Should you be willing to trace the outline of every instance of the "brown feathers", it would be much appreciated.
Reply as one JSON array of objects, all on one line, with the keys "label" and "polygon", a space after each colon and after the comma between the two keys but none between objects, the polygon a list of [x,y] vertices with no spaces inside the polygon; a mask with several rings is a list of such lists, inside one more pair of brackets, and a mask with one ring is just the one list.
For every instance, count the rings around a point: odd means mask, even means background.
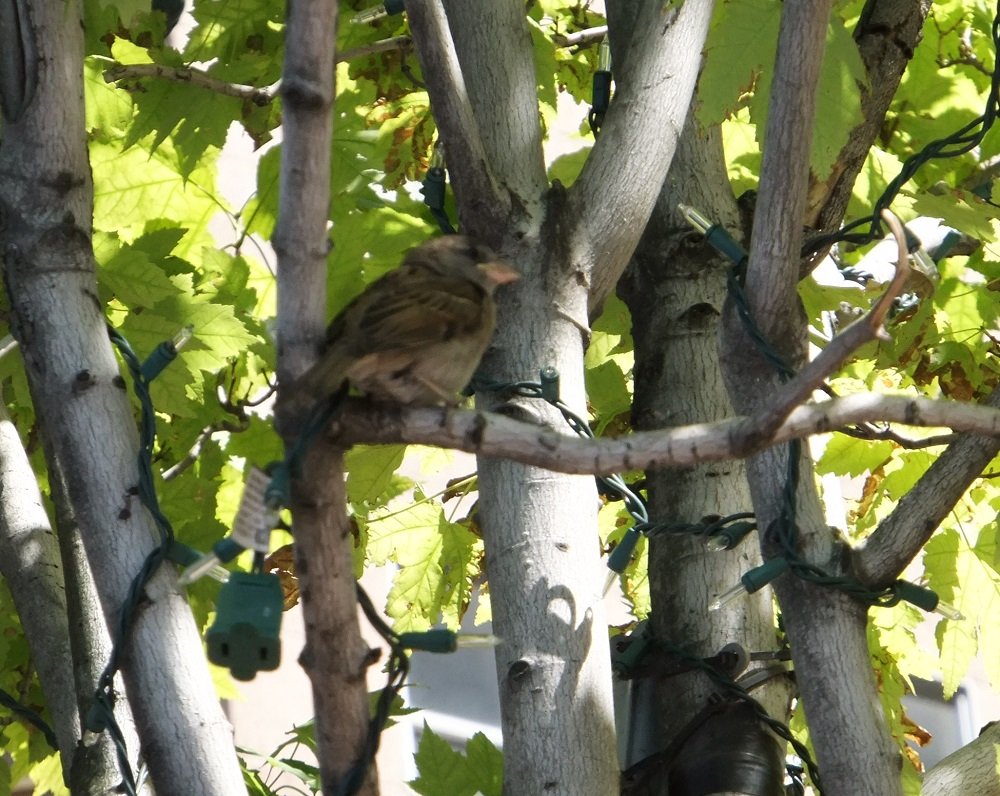
[{"label": "brown feathers", "polygon": [[296,399],[316,400],[337,392],[347,382],[373,398],[407,404],[453,403],[458,393],[467,385],[493,335],[496,314],[493,293],[498,286],[520,278],[516,270],[500,260],[490,248],[464,235],[451,235],[430,240],[408,252],[401,266],[372,283],[329,324],[322,358],[291,387]]}]

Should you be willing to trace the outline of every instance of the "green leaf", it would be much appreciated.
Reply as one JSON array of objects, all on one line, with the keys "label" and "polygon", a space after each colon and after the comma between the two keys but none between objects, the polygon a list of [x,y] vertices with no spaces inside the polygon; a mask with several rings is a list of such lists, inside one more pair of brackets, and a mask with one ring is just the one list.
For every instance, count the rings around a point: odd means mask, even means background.
[{"label": "green leaf", "polygon": [[907,493],[922,476],[934,461],[936,457],[932,454],[922,451],[908,451],[892,459],[885,469],[887,474],[881,486],[893,499],[897,500]]},{"label": "green leaf", "polygon": [[925,548],[924,563],[929,585],[938,593],[941,599],[957,608],[965,618],[957,621],[941,621],[936,630],[941,653],[942,682],[946,698],[954,695],[977,652],[981,653],[993,686],[1000,684],[1000,665],[995,656],[991,661],[988,655],[1000,652],[1000,629],[996,627],[995,616],[1000,607],[1000,576],[991,564],[996,555],[989,538],[984,538],[982,548],[969,548],[962,536],[952,529],[935,535]]},{"label": "green leaf", "polygon": [[371,504],[378,505],[394,495],[385,496],[397,468],[402,462],[407,447],[402,445],[383,445],[379,446],[355,446],[345,454],[345,469],[348,474],[347,481],[347,491],[348,501],[353,505]]},{"label": "green leaf", "polygon": [[121,90],[104,79],[104,73],[109,65],[106,60],[91,57],[86,60],[84,66],[84,75],[86,122],[87,129],[105,140],[121,137],[133,117],[133,104],[127,92]]},{"label": "green leaf", "polygon": [[103,263],[103,267],[98,271],[98,281],[103,290],[121,301],[131,309],[149,308],[158,302],[176,294],[176,289],[160,265],[153,262],[147,253],[143,251],[138,240],[135,245],[126,244],[117,249],[116,253]]},{"label": "green leaf", "polygon": [[408,783],[412,789],[423,796],[439,796],[444,793],[453,796],[499,796],[501,789],[499,768],[501,764],[501,755],[480,732],[468,742],[468,757],[456,751],[443,739],[432,732],[425,722],[417,752],[414,757],[419,773],[418,778]]},{"label": "green leaf", "polygon": [[863,120],[861,105],[856,100],[860,87],[866,91],[868,86],[867,74],[856,43],[850,29],[836,19],[828,29],[825,55],[817,89],[816,112],[812,141],[810,166],[814,174],[821,179],[827,179],[849,135]]},{"label": "green leaf", "polygon": [[705,63],[698,84],[697,118],[703,127],[708,127],[719,123],[745,105],[758,84],[761,74],[772,70],[780,20],[781,4],[775,0],[726,0],[716,4],[708,38],[704,49]]},{"label": "green leaf", "polygon": [[371,516],[366,526],[368,532],[367,555],[370,562],[379,566],[390,559],[400,566],[387,599],[387,614],[396,620],[394,627],[400,631],[423,630],[438,621],[439,615],[454,628],[469,603],[473,563],[478,560],[482,542],[463,524],[448,521],[441,506],[421,497],[417,492],[417,501],[402,509],[389,512],[381,510]]},{"label": "green leaf", "polygon": [[827,443],[823,454],[817,463],[816,470],[819,474],[829,473],[837,475],[848,475],[855,477],[874,470],[887,462],[893,452],[894,444],[888,441],[873,442],[856,438],[843,434],[833,436]]},{"label": "green leaf", "polygon": [[91,144],[91,163],[94,176],[94,225],[96,229],[116,233],[124,240],[131,240],[140,235],[150,219],[165,218],[178,223],[181,219],[188,232],[177,254],[185,257],[189,248],[202,245],[210,241],[207,231],[208,223],[224,204],[215,196],[210,159],[184,177],[168,141],[151,156],[137,147],[124,151],[118,146],[97,142]]},{"label": "green leaf", "polygon": [[217,58],[225,62],[231,62],[249,49],[258,51],[275,50],[280,58],[281,48],[280,32],[284,18],[284,3],[268,0],[216,0],[212,2],[200,2],[195,4],[193,13],[196,25],[189,38],[184,53],[184,61],[210,61]]},{"label": "green leaf", "polygon": [[501,796],[503,777],[503,754],[482,732],[478,732],[466,742],[466,754],[472,770],[477,777],[478,792],[485,796]]}]

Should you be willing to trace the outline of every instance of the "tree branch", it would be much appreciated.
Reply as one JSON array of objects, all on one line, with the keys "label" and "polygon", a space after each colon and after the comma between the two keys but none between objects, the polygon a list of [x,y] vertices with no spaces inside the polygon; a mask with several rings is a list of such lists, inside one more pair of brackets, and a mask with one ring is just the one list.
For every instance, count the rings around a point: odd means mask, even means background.
[{"label": "tree branch", "polygon": [[48,705],[64,771],[71,772],[76,742],[80,734],[80,722],[73,690],[66,685],[73,682],[73,662],[70,645],[70,634],[66,612],[66,595],[57,540],[51,529],[36,479],[18,435],[4,408],[0,406],[0,482],[4,485],[0,498],[0,573],[10,589]]},{"label": "tree branch", "polygon": [[263,88],[247,85],[229,83],[214,77],[203,70],[192,67],[175,67],[152,63],[116,64],[105,70],[104,79],[108,83],[134,79],[157,78],[180,83],[187,83],[214,93],[247,101],[262,106],[270,104],[278,94],[279,82]]},{"label": "tree branch", "polygon": [[[969,433],[961,436],[942,453],[909,492],[901,498],[893,510],[854,554],[855,570],[862,581],[876,588],[886,585],[895,579],[926,543],[936,529],[968,488],[1000,450],[1000,438]],[[1000,409],[1000,386],[992,392],[986,403],[987,407]]]},{"label": "tree branch", "polygon": [[[218,94],[248,101],[260,106],[271,104],[280,92],[280,80],[266,87],[229,83],[211,75],[205,70],[190,66],[180,67],[151,63],[129,64],[115,63],[104,71],[104,78],[107,83],[136,79],[157,78],[180,83],[187,83]],[[410,36],[401,35],[380,40],[335,54],[335,63],[342,63],[385,52],[405,52],[412,49],[412,40]]]},{"label": "tree branch", "polygon": [[348,62],[372,55],[388,52],[395,52],[406,53],[413,48],[413,38],[405,34],[387,38],[336,53],[335,58],[336,63]]},{"label": "tree branch", "polygon": [[[108,626],[118,629],[122,609],[159,533],[146,510],[129,510],[127,492],[138,482],[138,437],[133,414],[107,334],[107,323],[98,293],[92,244],[93,188],[88,160],[81,66],[85,52],[79,4],[19,3],[35,50],[29,62],[33,85],[16,117],[5,117],[0,155],[0,249],[3,253],[4,283],[11,307],[11,330],[20,344],[35,408],[57,459],[67,477],[67,486]],[[162,790],[232,794],[246,791],[232,745],[232,736],[202,657],[202,642],[185,597],[178,592],[173,569],[161,566],[145,583],[142,607],[125,638],[115,638],[128,695],[153,782]]]},{"label": "tree branch", "polygon": [[[368,796],[376,792],[376,774],[365,753],[369,719],[365,677],[371,658],[359,631],[350,527],[346,513],[342,452],[331,445],[314,444],[292,481],[290,501],[296,532],[294,551],[307,641],[299,660],[311,681],[316,722],[317,753],[324,793],[350,792]],[[279,213],[274,239],[278,260],[278,385],[288,385],[315,361],[318,340],[324,327],[328,242],[329,183],[334,92],[334,49],[338,4],[335,0],[318,0],[308,3],[290,3],[287,8],[286,49],[282,80],[283,128]],[[276,415],[287,451],[294,446],[304,419],[279,386]]]},{"label": "tree branch", "polygon": [[349,400],[331,427],[331,435],[342,445],[402,443],[426,444],[472,452],[484,456],[509,459],[565,473],[598,474],[667,467],[687,467],[704,462],[738,458],[783,442],[830,431],[859,422],[884,420],[916,426],[943,427],[1000,437],[1000,411],[991,407],[916,397],[876,395],[865,393],[797,407],[767,441],[753,434],[755,418],[738,417],[712,423],[695,424],[657,431],[637,432],[626,437],[585,440],[549,427],[542,427],[493,413],[443,408],[405,408],[371,404],[359,399]]},{"label": "tree branch", "polygon": [[[541,199],[548,186],[543,152],[534,51],[522,0],[494,0],[488,3],[470,3],[463,0],[444,0],[449,25],[487,161],[492,167],[494,176],[506,193],[515,216],[507,219],[507,227],[534,231],[540,228],[544,210]],[[473,233],[482,236],[484,231],[476,229]],[[450,144],[450,138],[445,139],[446,149]],[[439,96],[432,94],[433,101],[437,102]]]},{"label": "tree branch", "polygon": [[869,80],[869,87],[862,89],[861,104],[863,120],[848,136],[831,173],[821,178],[813,177],[809,190],[808,209],[803,223],[824,231],[836,229],[841,223],[857,177],[874,142],[881,130],[884,119],[908,63],[921,37],[922,26],[931,5],[930,0],[869,0],[861,14],[854,34]]},{"label": "tree branch", "polygon": [[452,185],[460,208],[497,229],[502,229],[510,210],[509,198],[498,187],[488,160],[443,6],[440,0],[410,0],[405,5],[417,55],[433,104],[435,119],[445,143]]},{"label": "tree branch", "polygon": [[629,5],[628,12],[635,16],[627,55],[615,65],[616,91],[597,141],[577,181],[569,191],[564,238],[569,251],[570,264],[591,277],[590,309],[599,306],[614,288],[641,235],[663,183],[683,127],[698,74],[701,59],[692,56],[703,48],[712,10],[712,0],[688,0],[680,6],[649,0]]},{"label": "tree branch", "polygon": [[568,47],[591,44],[601,40],[608,33],[608,27],[606,26],[598,26],[566,34],[554,34],[552,38],[555,43],[560,47]]},{"label": "tree branch", "polygon": [[997,749],[1000,744],[1000,723],[995,723],[982,731],[976,739],[943,759],[926,773],[920,796],[952,796],[956,794],[976,794],[980,796],[998,796],[1000,789],[997,774]]},{"label": "tree branch", "polygon": [[746,277],[746,291],[750,310],[765,337],[774,342],[789,336],[789,323],[798,324],[798,314],[791,311],[800,305],[796,289],[802,238],[802,221],[805,213],[816,91],[825,45],[831,0],[816,2],[791,2],[785,4],[782,16],[766,131],[757,208],[754,219]]}]

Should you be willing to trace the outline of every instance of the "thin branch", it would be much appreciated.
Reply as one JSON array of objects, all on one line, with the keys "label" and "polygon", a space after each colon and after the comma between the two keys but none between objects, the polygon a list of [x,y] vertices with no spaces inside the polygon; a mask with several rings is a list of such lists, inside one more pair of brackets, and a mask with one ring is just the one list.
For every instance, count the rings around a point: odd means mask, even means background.
[{"label": "thin branch", "polygon": [[[590,309],[602,304],[618,281],[640,237],[661,188],[684,125],[701,62],[695,55],[703,48],[711,16],[712,0],[689,0],[681,5],[649,2],[622,5],[634,32],[627,47],[616,49],[616,91],[601,128],[601,133],[577,181],[570,189],[564,234],[572,264],[591,279]],[[613,44],[616,30],[611,28]]]},{"label": "thin branch", "polygon": [[869,424],[863,424],[854,428],[844,428],[841,433],[860,439],[871,441],[890,441],[902,448],[909,450],[914,450],[947,445],[955,441],[959,435],[952,433],[941,434],[918,438],[905,437],[897,433],[891,427],[877,428]]},{"label": "thin branch", "polygon": [[759,195],[753,226],[746,279],[747,296],[751,312],[766,339],[779,340],[791,334],[788,323],[799,324],[798,316],[791,311],[798,306],[797,284],[802,235],[802,220],[805,215],[816,94],[832,0],[822,0],[814,3],[798,2],[784,4],[765,136],[767,142],[762,160]]},{"label": "thin branch", "polygon": [[442,408],[404,408],[373,405],[359,399],[351,399],[330,429],[338,444],[416,443],[467,451],[484,456],[504,458],[565,473],[597,474],[670,467],[686,468],[704,462],[741,458],[775,444],[816,434],[827,433],[855,423],[881,420],[926,427],[946,427],[1000,438],[1000,411],[993,407],[916,397],[876,395],[865,393],[796,408],[767,441],[752,434],[756,418],[738,417],[716,422],[638,433],[623,437],[583,440],[563,431],[519,421],[499,414]]},{"label": "thin branch", "polygon": [[[841,224],[857,177],[874,141],[881,132],[886,113],[896,93],[902,75],[920,39],[923,22],[931,5],[927,0],[868,0],[860,16],[854,34],[870,85],[862,91],[861,101],[862,121],[846,137],[831,175],[813,175],[809,193],[809,209],[804,223],[827,233]],[[822,250],[810,262],[816,265],[826,252]]]},{"label": "thin branch", "polygon": [[574,46],[591,44],[601,40],[608,33],[608,27],[605,25],[590,28],[566,34],[554,34],[552,38],[554,42],[557,46],[566,48]]},{"label": "thin branch", "polygon": [[814,391],[821,388],[826,378],[839,369],[854,351],[873,339],[889,339],[884,323],[894,301],[902,292],[911,272],[905,235],[901,224],[891,212],[887,210],[882,215],[889,225],[898,245],[898,256],[895,275],[887,289],[867,314],[834,337],[824,348],[819,355],[800,370],[779,392],[776,397],[768,401],[768,407],[759,417],[760,427],[753,432],[765,439],[769,438],[794,409],[804,403]]},{"label": "thin branch", "polygon": [[248,85],[229,83],[212,76],[203,70],[191,67],[173,67],[152,63],[142,64],[116,64],[104,71],[104,78],[107,83],[154,77],[180,83],[187,83],[223,95],[251,102],[259,106],[264,106],[273,102],[280,88],[280,81],[264,88]]},{"label": "thin branch", "polygon": [[[194,67],[175,67],[156,63],[126,64],[116,63],[104,71],[104,80],[109,83],[136,79],[157,78],[179,83],[187,83],[221,95],[248,101],[259,106],[269,105],[278,96],[280,89],[280,80],[266,87],[230,83],[210,75],[207,71]],[[336,63],[346,62],[386,52],[406,52],[412,49],[412,38],[404,35],[383,39],[336,54]]]},{"label": "thin branch", "polygon": [[346,62],[382,53],[393,52],[407,53],[413,49],[413,42],[411,36],[401,35],[383,39],[364,45],[337,53],[335,59],[337,63]]}]

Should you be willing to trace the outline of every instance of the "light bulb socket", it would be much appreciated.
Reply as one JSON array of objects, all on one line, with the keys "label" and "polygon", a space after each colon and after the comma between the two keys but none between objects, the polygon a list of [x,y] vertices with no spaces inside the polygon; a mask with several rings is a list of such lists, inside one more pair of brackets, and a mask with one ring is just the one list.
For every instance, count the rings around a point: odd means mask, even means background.
[{"label": "light bulb socket", "polygon": [[598,72],[612,73],[612,57],[609,37],[605,34],[600,43],[598,49],[598,64],[597,68]]},{"label": "light bulb socket", "polygon": [[744,595],[755,593],[770,583],[787,570],[789,566],[787,559],[778,557],[770,559],[759,566],[743,574],[740,578],[740,582],[721,594],[707,606],[710,611],[717,611]]},{"label": "light bulb socket", "polygon": [[386,17],[402,13],[405,9],[403,0],[385,0],[385,2],[371,7],[360,12],[352,17],[350,22],[357,25],[373,23]]},{"label": "light bulb socket", "polygon": [[408,632],[400,634],[398,638],[398,643],[401,647],[413,650],[437,653],[447,653],[454,652],[458,646],[458,634],[448,629],[432,629],[421,632]]},{"label": "light bulb socket", "polygon": [[621,575],[630,562],[635,549],[642,535],[640,531],[634,526],[627,530],[625,534],[615,547],[611,552],[608,558],[607,565],[608,569],[617,575]]},{"label": "light bulb socket", "polygon": [[177,357],[179,349],[192,338],[193,326],[188,325],[179,330],[170,340],[160,343],[150,356],[140,365],[140,374],[147,383],[154,379]]}]

